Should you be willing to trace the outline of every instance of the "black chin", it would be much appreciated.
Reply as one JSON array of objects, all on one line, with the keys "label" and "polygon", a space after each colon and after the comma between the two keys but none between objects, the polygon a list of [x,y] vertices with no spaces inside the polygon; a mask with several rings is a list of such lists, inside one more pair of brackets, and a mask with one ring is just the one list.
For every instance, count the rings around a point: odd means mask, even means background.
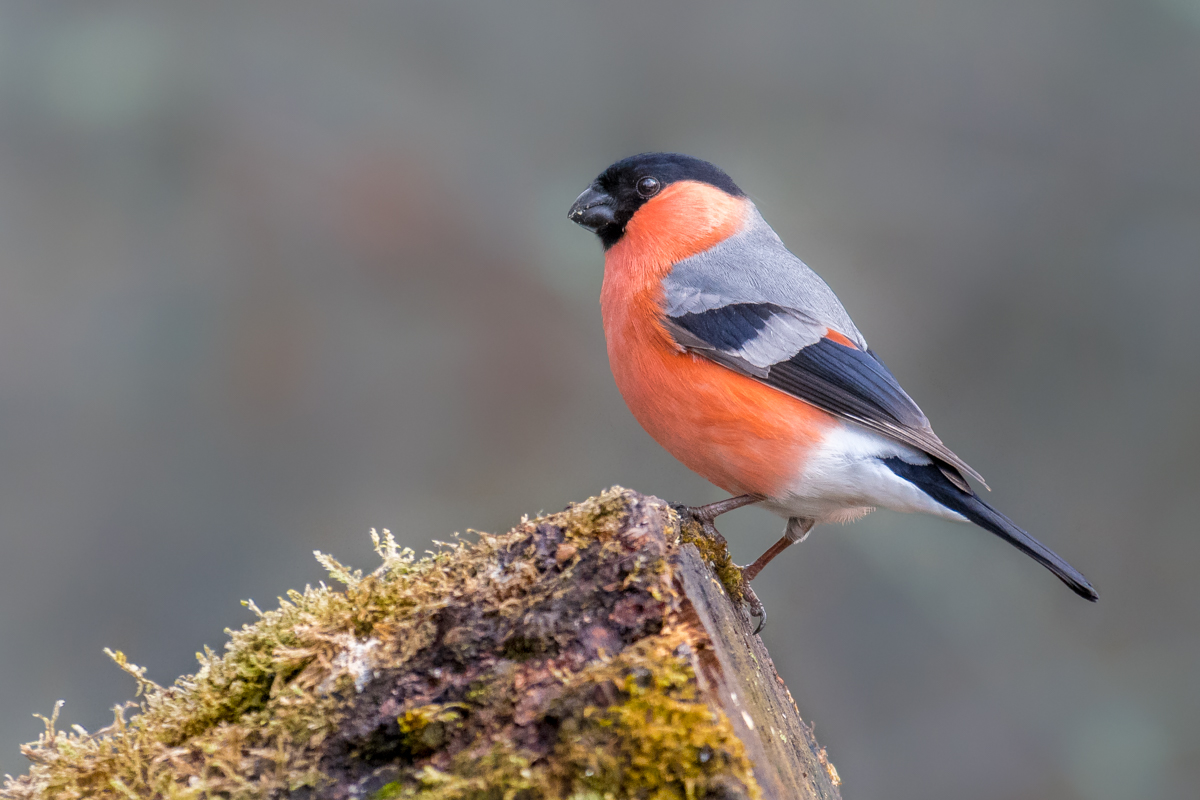
[{"label": "black chin", "polygon": [[623,226],[614,222],[595,231],[602,243],[604,249],[608,250],[620,240],[624,234],[625,230]]}]

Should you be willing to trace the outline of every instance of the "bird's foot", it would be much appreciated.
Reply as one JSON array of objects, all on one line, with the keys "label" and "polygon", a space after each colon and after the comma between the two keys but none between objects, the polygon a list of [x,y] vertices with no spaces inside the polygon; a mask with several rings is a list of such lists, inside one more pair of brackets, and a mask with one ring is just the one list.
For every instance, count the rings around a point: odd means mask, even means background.
[{"label": "bird's foot", "polygon": [[758,620],[753,632],[756,636],[765,628],[766,616],[765,607],[752,588],[744,573],[745,568],[741,568],[743,572],[742,594],[747,608],[747,612]]},{"label": "bird's foot", "polygon": [[672,504],[673,508],[683,517],[689,518],[697,522],[706,536],[722,545],[727,545],[727,540],[716,530],[714,522],[717,516],[747,505],[759,502],[764,498],[756,495],[743,494],[720,501],[696,507],[679,504]]},{"label": "bird's foot", "polygon": [[761,501],[761,497],[753,495],[740,495],[718,502],[696,507],[672,503],[672,507],[683,519],[692,521],[697,524],[703,537],[716,545],[717,553],[706,547],[701,547],[706,559],[711,563],[729,592],[735,597],[740,596],[752,617],[759,619],[754,634],[761,631],[765,623],[765,608],[748,582],[762,568],[757,564],[741,567],[733,563],[728,552],[727,540],[715,527],[714,521],[717,516],[738,508]]},{"label": "bird's foot", "polygon": [[715,515],[705,513],[706,506],[694,507],[678,504],[671,505],[683,519],[693,521],[699,526],[701,534],[721,547],[726,548],[728,544],[726,539],[716,528],[714,522]]}]

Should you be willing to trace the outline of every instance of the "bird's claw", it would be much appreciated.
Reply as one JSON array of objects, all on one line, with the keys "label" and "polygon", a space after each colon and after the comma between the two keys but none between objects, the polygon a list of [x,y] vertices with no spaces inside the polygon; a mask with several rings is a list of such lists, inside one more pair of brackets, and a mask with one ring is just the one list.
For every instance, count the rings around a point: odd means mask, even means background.
[{"label": "bird's claw", "polygon": [[722,545],[727,547],[727,540],[715,527],[714,521],[717,514],[712,513],[706,506],[696,507],[679,504],[672,504],[672,508],[683,517],[693,520],[700,526],[704,535]]},{"label": "bird's claw", "polygon": [[765,627],[766,615],[765,607],[754,591],[751,587],[748,581],[744,581],[742,589],[748,613],[758,621],[753,632],[754,635],[758,635]]},{"label": "bird's claw", "polygon": [[[728,551],[727,540],[715,527],[714,521],[717,516],[735,508],[755,502],[762,499],[746,495],[720,502],[698,507],[676,504],[670,505],[681,517],[690,519],[697,523],[706,537],[718,543]],[[750,585],[750,580],[762,567],[757,564],[738,568],[742,572],[741,592],[749,614],[758,620],[754,634],[759,634],[765,626],[766,616],[765,607]],[[752,572],[750,576],[745,575],[748,569]]]}]

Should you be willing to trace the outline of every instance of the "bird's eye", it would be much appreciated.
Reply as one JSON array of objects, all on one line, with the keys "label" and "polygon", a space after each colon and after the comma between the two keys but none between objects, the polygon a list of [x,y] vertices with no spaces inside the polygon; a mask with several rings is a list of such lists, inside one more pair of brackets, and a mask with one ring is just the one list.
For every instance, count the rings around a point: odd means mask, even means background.
[{"label": "bird's eye", "polygon": [[644,198],[648,198],[658,193],[661,187],[660,182],[654,177],[647,176],[640,179],[636,185],[636,189],[639,195]]}]

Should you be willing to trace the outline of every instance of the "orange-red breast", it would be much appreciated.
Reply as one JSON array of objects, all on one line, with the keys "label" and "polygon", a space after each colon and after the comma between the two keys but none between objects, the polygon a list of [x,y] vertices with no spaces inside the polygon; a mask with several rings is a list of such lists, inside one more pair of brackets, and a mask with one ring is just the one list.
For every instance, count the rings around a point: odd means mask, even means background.
[{"label": "orange-red breast", "polygon": [[746,195],[722,170],[707,162],[680,154],[646,153],[621,160],[603,171],[572,205],[568,218],[598,235],[606,253],[601,305],[611,369],[630,410],[649,434],[688,467],[739,498],[712,506],[709,516],[755,500],[789,520],[782,540],[745,571],[748,578],[817,523],[849,520],[881,507],[971,522],[1003,538],[1045,566],[1081,597],[1094,601],[1098,595],[1083,575],[977,496],[965,478],[983,479],[937,437],[923,413],[873,352],[829,286],[786,248]]}]

